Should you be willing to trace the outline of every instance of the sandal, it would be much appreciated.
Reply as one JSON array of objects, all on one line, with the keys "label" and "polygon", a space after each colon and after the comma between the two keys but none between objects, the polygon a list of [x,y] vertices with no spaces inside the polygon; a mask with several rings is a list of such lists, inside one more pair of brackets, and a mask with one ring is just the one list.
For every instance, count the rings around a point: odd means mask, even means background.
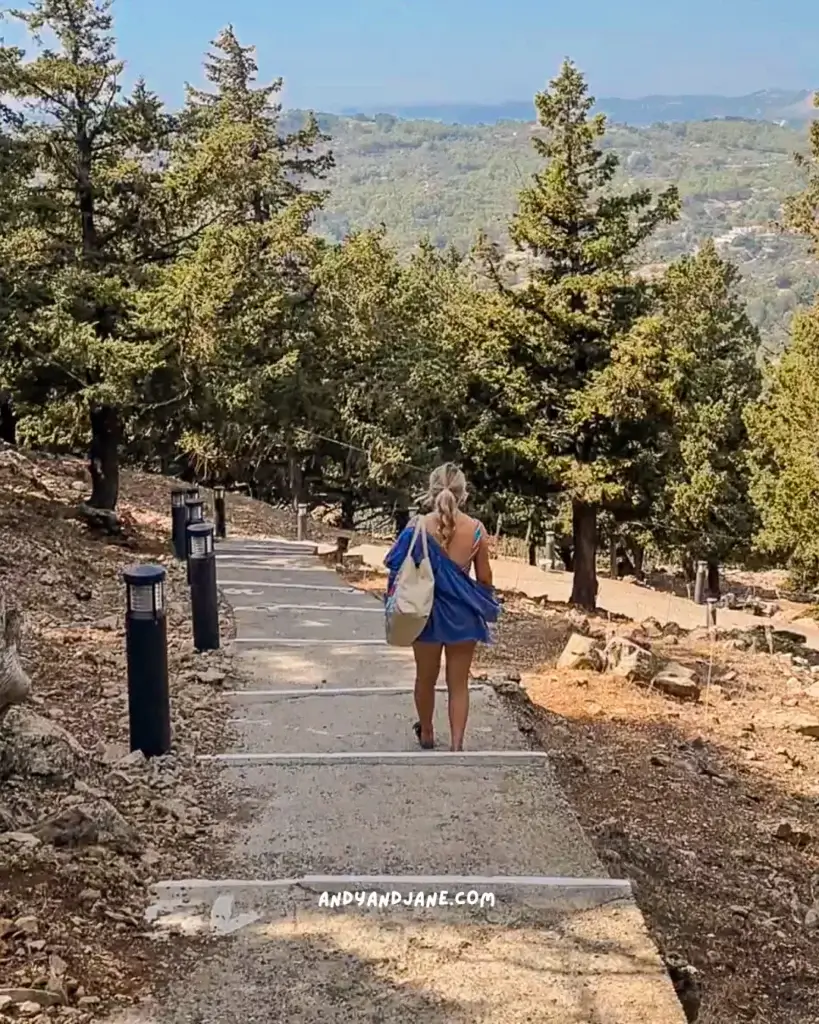
[{"label": "sandal", "polygon": [[420,721],[416,721],[413,726],[413,730],[422,749],[427,750],[434,749],[434,740],[426,741],[421,739],[422,730]]}]

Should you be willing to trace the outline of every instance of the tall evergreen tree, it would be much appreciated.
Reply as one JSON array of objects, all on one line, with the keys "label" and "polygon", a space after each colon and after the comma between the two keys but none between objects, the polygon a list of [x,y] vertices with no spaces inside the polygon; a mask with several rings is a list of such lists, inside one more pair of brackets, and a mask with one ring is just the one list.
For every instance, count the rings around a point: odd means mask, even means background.
[{"label": "tall evergreen tree", "polygon": [[659,225],[677,217],[678,196],[672,187],[655,198],[647,188],[625,193],[613,183],[618,164],[616,154],[601,147],[606,125],[604,115],[590,116],[593,103],[584,76],[567,60],[547,91],[535,96],[539,127],[533,145],[546,164],[523,191],[509,231],[515,248],[529,257],[524,283],[516,288],[508,285],[498,247],[485,247],[487,269],[506,299],[505,326],[496,335],[492,359],[500,366],[494,389],[484,396],[497,411],[486,451],[504,470],[513,488],[517,477],[540,499],[551,493],[564,493],[571,498],[574,548],[573,604],[592,609],[596,602],[597,516],[602,507],[628,512],[633,500],[632,485],[639,473],[650,422],[607,409],[610,397],[602,393],[599,378],[616,357],[619,341],[649,308],[650,287],[633,275],[644,243]]},{"label": "tall evergreen tree", "polygon": [[760,520],[760,529],[755,539],[759,550],[780,559],[789,566],[794,582],[801,588],[815,588],[819,583],[819,460],[816,455],[819,433],[819,307],[797,314],[792,324],[790,345],[780,359],[767,367],[764,395],[746,413],[751,442],[752,492]]},{"label": "tall evergreen tree", "polygon": [[331,153],[315,151],[325,140],[312,118],[301,131],[288,134],[280,132],[279,79],[269,86],[257,86],[254,48],[241,45],[230,28],[217,38],[204,66],[212,90],[190,89],[168,162],[168,189],[186,208],[192,238],[144,299],[142,322],[167,342],[164,389],[185,389],[186,405],[174,410],[166,427],[166,442],[177,446],[200,471],[262,476],[284,448],[297,470],[301,432],[314,398],[311,373],[321,364],[315,353],[314,300],[323,244],[311,230],[313,217],[323,200],[323,191],[315,187],[333,163]]},{"label": "tall evergreen tree", "polygon": [[[202,185],[219,208],[213,210],[224,223],[226,217],[263,223],[297,199],[303,203],[307,196],[318,210],[326,195],[314,187],[334,165],[331,151],[322,145],[330,140],[320,130],[314,115],[308,114],[302,127],[293,132],[282,132],[280,95],[283,83],[281,77],[266,85],[258,85],[255,47],[241,45],[230,25],[220,33],[205,61],[205,77],[213,88],[205,91],[188,86],[187,104],[181,122],[182,153],[186,149],[189,171],[196,171],[190,181]],[[232,163],[228,164],[224,157],[229,150]]]},{"label": "tall evergreen tree", "polygon": [[[22,137],[33,164],[34,178],[27,185],[27,203],[32,218],[14,244],[36,254],[31,267],[39,298],[3,350],[4,374],[20,416],[20,429],[30,441],[74,447],[90,427],[91,506],[113,510],[118,498],[119,440],[125,419],[139,400],[140,382],[156,364],[158,353],[148,339],[133,335],[129,321],[133,295],[156,260],[163,258],[169,211],[158,199],[161,172],[150,160],[165,142],[170,126],[158,100],[139,82],[129,98],[121,95],[122,62],[116,59],[110,0],[32,0],[28,10],[8,13],[29,35],[34,55],[18,47],[0,46],[0,87],[27,115]],[[57,42],[54,49],[44,41],[46,34]]]},{"label": "tall evergreen tree", "polygon": [[708,561],[710,590],[719,592],[718,566],[729,559],[740,559],[748,554],[756,517],[749,494],[748,439],[744,419],[745,410],[760,396],[761,374],[756,362],[761,340],[739,296],[740,276],[735,266],[721,258],[710,239],[695,255],[683,257],[669,267],[661,284],[658,312],[648,328],[661,344],[667,366],[669,423],[663,457],[659,465],[661,480],[649,522],[655,544],[667,554],[675,553],[689,569],[697,559]]}]

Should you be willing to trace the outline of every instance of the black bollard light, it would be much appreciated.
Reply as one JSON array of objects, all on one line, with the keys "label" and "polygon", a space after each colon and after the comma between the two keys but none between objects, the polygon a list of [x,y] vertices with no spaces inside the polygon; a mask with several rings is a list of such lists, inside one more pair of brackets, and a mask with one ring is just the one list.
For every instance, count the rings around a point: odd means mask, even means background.
[{"label": "black bollard light", "polygon": [[213,526],[208,522],[191,523],[188,528],[189,548],[189,577],[191,596],[193,635],[195,649],[199,651],[217,650],[220,645],[219,625]]},{"label": "black bollard light", "polygon": [[214,486],[214,493],[215,534],[218,539],[225,539],[226,535],[226,513],[225,490],[225,486]]},{"label": "black bollard light", "polygon": [[172,531],[172,541],[175,557],[179,560],[184,560],[186,556],[186,550],[185,531],[187,519],[186,500],[186,489],[177,488],[172,491],[171,496]]},{"label": "black bollard light", "polygon": [[186,489],[186,495],[188,500],[193,501],[198,500],[200,497],[199,485],[192,485]]},{"label": "black bollard light", "polygon": [[335,558],[336,564],[343,564],[344,558],[348,551],[350,539],[348,536],[340,535],[337,538]]},{"label": "black bollard light", "polygon": [[163,756],[171,750],[170,706],[168,680],[167,631],[165,601],[165,568],[152,565],[138,565],[123,571],[127,594],[126,641],[130,745],[132,751],[141,750],[146,757]]},{"label": "black bollard light", "polygon": [[706,602],[706,596],[708,565],[707,561],[698,561],[696,567],[694,598],[694,602],[703,606]]},{"label": "black bollard light", "polygon": [[297,541],[303,541],[306,539],[307,531],[308,505],[300,502],[297,506]]},{"label": "black bollard light", "polygon": [[[188,497],[186,500],[186,518],[185,541],[185,558],[189,560],[190,548],[190,543],[188,531],[191,525],[204,522],[204,503],[201,499]],[[187,580],[190,584],[190,566],[188,560],[187,571]]]}]

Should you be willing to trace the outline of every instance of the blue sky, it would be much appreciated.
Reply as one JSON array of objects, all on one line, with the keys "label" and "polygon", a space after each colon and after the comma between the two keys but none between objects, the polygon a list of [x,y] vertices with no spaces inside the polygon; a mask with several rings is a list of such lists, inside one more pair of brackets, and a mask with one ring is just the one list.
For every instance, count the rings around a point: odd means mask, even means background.
[{"label": "blue sky", "polygon": [[272,0],[116,0],[115,9],[121,54],[128,62],[131,74],[143,73],[151,86],[172,104],[182,100],[184,81],[200,82],[201,54],[222,25],[233,23],[241,39],[257,45],[262,77],[285,76],[285,104],[331,111],[351,106],[459,101],[487,103],[527,99],[553,75],[564,55],[572,56],[587,74],[595,95],[632,97],[655,93],[708,93],[741,94],[764,88],[816,88],[819,80],[816,40],[819,35],[819,4],[803,0],[688,0],[682,3],[642,0],[443,0],[305,0],[277,3]]}]

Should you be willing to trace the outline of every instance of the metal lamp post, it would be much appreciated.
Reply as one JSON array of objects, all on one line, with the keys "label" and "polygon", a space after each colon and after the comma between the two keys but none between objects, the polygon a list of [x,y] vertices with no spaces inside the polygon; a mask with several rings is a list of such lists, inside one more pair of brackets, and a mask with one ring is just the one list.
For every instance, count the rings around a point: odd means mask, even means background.
[{"label": "metal lamp post", "polygon": [[186,501],[186,517],[185,540],[185,556],[188,560],[187,571],[187,578],[189,584],[190,582],[190,565],[189,561],[190,551],[190,539],[189,532],[191,525],[204,522],[204,503],[200,498],[188,498]]},{"label": "metal lamp post", "polygon": [[185,531],[187,516],[187,512],[185,504],[186,494],[186,489],[177,488],[172,491],[171,496],[172,541],[175,557],[179,560],[184,560],[186,556],[185,545]]},{"label": "metal lamp post", "polygon": [[225,486],[217,485],[214,489],[215,535],[220,539],[226,538],[226,517]]},{"label": "metal lamp post", "polygon": [[297,507],[297,540],[302,541],[306,539],[307,527],[308,505],[304,503],[300,503]]},{"label": "metal lamp post", "polygon": [[700,605],[706,604],[706,593],[708,569],[708,565],[707,561],[698,561],[696,567],[694,602]]},{"label": "metal lamp post", "polygon": [[168,680],[167,630],[165,599],[165,568],[152,565],[138,565],[124,571],[123,576],[126,586],[126,645],[130,742],[131,751],[141,750],[146,757],[167,755],[171,747],[170,707]]},{"label": "metal lamp post", "polygon": [[198,651],[217,650],[220,645],[215,553],[214,548],[214,533],[212,523],[199,522],[188,525],[189,549],[189,578],[191,594],[192,619],[194,646]]}]

